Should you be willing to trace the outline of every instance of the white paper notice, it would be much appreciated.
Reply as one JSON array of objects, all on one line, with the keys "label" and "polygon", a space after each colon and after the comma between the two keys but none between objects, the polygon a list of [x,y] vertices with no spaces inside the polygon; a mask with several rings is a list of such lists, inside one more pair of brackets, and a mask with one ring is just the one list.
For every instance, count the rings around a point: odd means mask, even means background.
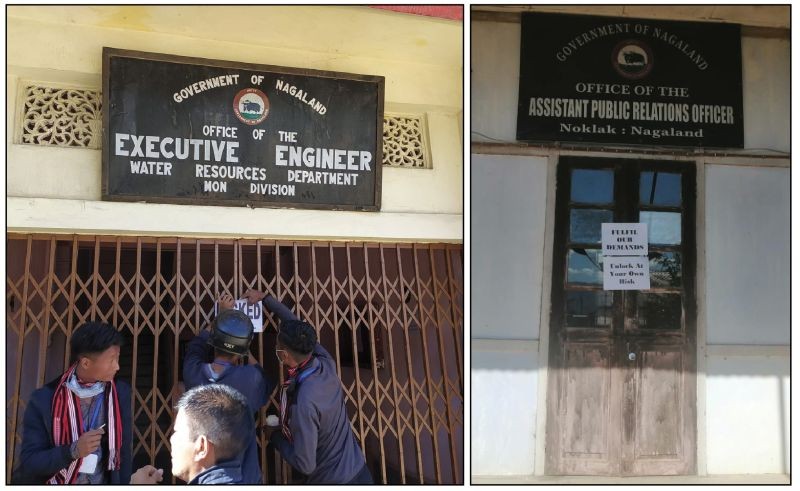
[{"label": "white paper notice", "polygon": [[93,474],[96,468],[98,460],[98,454],[90,454],[83,458],[81,465],[78,472],[80,473]]},{"label": "white paper notice", "polygon": [[649,262],[647,256],[635,257],[613,257],[605,257],[603,265],[604,273],[604,290],[646,290],[650,288]]},{"label": "white paper notice", "polygon": [[647,223],[601,223],[602,242],[604,290],[646,290],[650,288],[650,281],[648,251],[648,236]]},{"label": "white paper notice", "polygon": [[646,223],[601,223],[602,241],[602,252],[604,257],[613,256],[648,256],[648,232]]},{"label": "white paper notice", "polygon": [[[246,299],[235,300],[234,309],[241,311],[249,317],[254,327],[254,332],[263,332],[263,309],[260,302],[250,305],[249,306]],[[218,303],[215,303],[215,315],[218,315]]]}]

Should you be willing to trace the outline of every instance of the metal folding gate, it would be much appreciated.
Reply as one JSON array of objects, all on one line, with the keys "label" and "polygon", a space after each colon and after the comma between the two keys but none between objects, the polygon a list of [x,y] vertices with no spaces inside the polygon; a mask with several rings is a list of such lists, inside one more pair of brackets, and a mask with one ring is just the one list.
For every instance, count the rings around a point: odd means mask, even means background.
[{"label": "metal folding gate", "polygon": [[[20,449],[22,416],[31,391],[58,376],[67,367],[70,333],[85,321],[98,320],[117,326],[125,338],[118,375],[133,386],[134,468],[151,462],[169,473],[169,440],[175,403],[182,392],[181,365],[185,343],[212,321],[214,300],[225,290],[238,297],[250,287],[271,293],[318,329],[321,343],[336,357],[352,425],[377,483],[463,483],[463,261],[461,244],[406,244],[96,236],[34,235],[8,234],[7,239],[7,482]],[[265,331],[254,340],[253,352],[276,383],[283,379],[274,356],[277,321],[265,313]],[[259,432],[262,467],[266,483],[291,483],[291,471]],[[266,415],[278,413],[278,389],[272,393],[267,408],[260,410],[257,426],[264,427]]]}]

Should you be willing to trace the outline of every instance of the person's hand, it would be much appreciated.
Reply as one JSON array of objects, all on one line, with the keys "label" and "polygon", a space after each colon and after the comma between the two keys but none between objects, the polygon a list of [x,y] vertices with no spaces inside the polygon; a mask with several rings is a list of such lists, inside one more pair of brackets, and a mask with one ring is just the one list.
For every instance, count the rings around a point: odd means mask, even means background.
[{"label": "person's hand", "polygon": [[100,446],[102,436],[105,432],[103,428],[98,428],[86,432],[81,435],[78,440],[77,449],[78,457],[83,458],[95,452]]},{"label": "person's hand", "polygon": [[253,289],[248,289],[244,294],[243,298],[247,298],[248,304],[254,304],[262,301],[266,297],[266,293]]},{"label": "person's hand", "polygon": [[234,309],[235,302],[233,298],[228,292],[221,294],[218,300],[219,308],[219,312],[225,310]]},{"label": "person's hand", "polygon": [[156,484],[162,481],[163,477],[163,469],[158,469],[151,465],[146,465],[135,472],[131,477],[130,484]]}]

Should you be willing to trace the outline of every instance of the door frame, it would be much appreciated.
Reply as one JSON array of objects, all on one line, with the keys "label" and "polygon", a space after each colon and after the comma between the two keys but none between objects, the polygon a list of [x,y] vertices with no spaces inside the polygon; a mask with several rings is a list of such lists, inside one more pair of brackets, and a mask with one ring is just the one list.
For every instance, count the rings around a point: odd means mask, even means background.
[{"label": "door frame", "polygon": [[[702,169],[705,159],[691,160],[679,158],[672,159],[660,157],[596,155],[551,155],[548,195],[554,190],[552,198],[548,197],[552,220],[547,227],[550,238],[547,257],[551,260],[549,269],[550,279],[542,278],[549,288],[547,303],[542,302],[542,306],[548,305],[546,330],[540,337],[544,342],[539,348],[547,372],[539,380],[546,379],[546,400],[539,404],[541,429],[545,429],[544,445],[537,446],[544,454],[537,469],[548,475],[558,475],[561,428],[559,414],[560,380],[564,371],[561,366],[553,366],[554,361],[561,363],[561,334],[557,324],[563,323],[563,313],[553,307],[561,304],[565,291],[563,285],[566,275],[566,266],[558,263],[564,262],[569,216],[569,186],[557,186],[569,177],[569,170],[577,165],[583,168],[611,168],[615,170],[614,208],[620,196],[616,185],[619,167],[627,165],[636,166],[635,173],[649,169],[680,171],[684,176],[682,187],[682,244],[689,243],[682,250],[684,257],[682,266],[684,326],[683,338],[685,346],[682,350],[686,357],[682,372],[685,383],[682,392],[685,397],[682,427],[691,447],[683,452],[687,460],[682,474],[696,475],[698,470],[699,433],[698,406],[705,405],[699,400],[698,387],[698,349],[698,279],[702,277],[702,272],[698,270],[698,247],[703,235],[696,230],[703,218],[697,216],[698,211],[703,205],[699,186],[703,180]],[[611,475],[630,475],[635,464],[625,461],[626,448],[620,440],[618,468]],[[637,371],[625,369],[614,375],[619,366],[612,363],[609,371],[620,380]],[[623,397],[622,386],[608,385],[609,397]],[[636,199],[633,209],[638,208],[638,194],[631,188],[628,206]],[[621,311],[614,314],[616,323],[618,315],[625,315],[618,301],[614,303]],[[609,348],[613,353],[616,343],[612,341]],[[620,429],[631,422],[622,421]],[[632,464],[626,468],[625,463]]]}]

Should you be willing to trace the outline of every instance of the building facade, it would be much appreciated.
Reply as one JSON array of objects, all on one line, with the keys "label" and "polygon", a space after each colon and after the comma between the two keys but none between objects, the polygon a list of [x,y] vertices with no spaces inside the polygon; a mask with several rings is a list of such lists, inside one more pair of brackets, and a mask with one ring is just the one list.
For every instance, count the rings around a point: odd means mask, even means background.
[{"label": "building facade", "polygon": [[[239,297],[248,287],[270,292],[318,328],[321,343],[336,357],[351,421],[377,483],[463,483],[463,203],[462,14],[460,9],[382,9],[366,7],[78,6],[16,7],[7,11],[7,335],[7,481],[15,465],[21,439],[21,420],[31,391],[60,374],[68,364],[68,338],[85,320],[107,321],[121,330],[126,340],[119,375],[133,385],[134,467],[152,463],[169,471],[169,440],[174,406],[183,389],[181,366],[185,344],[214,318],[214,300],[225,291]],[[380,207],[378,211],[344,211],[271,206],[177,204],[154,200],[105,201],[103,158],[103,51],[103,47],[200,59],[384,77]],[[275,382],[283,379],[273,355],[277,320],[265,314],[264,329],[251,348]],[[289,468],[259,435],[265,483],[286,483],[294,480]],[[276,389],[257,421],[277,412],[279,393]]]},{"label": "building facade", "polygon": [[[789,274],[790,144],[788,7],[472,6],[471,17],[471,285],[472,388],[471,395],[471,468],[473,477],[567,475],[612,476],[766,474],[789,474]],[[600,224],[647,224],[646,253],[633,262],[610,256]],[[642,270],[648,285],[609,287],[605,282],[613,265]],[[717,86],[685,89],[710,64],[727,57],[732,70],[719,76]],[[731,106],[710,106],[717,116],[703,117],[701,105],[676,103],[703,90],[709,101],[731,96]],[[701,36],[688,42],[699,21],[724,51],[714,55]],[[645,107],[647,84],[675,99]],[[718,134],[708,126],[682,130],[677,122],[700,120],[728,126]],[[672,85],[650,82],[673,77],[680,82]]]}]

